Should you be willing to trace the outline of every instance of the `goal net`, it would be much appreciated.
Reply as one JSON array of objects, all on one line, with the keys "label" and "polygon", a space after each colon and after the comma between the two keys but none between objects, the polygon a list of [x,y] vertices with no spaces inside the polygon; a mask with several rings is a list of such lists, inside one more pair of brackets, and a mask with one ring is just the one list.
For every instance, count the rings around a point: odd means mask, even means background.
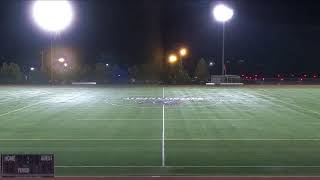
[{"label": "goal net", "polygon": [[237,83],[241,83],[241,79],[239,75],[212,75],[211,78],[211,83],[217,84],[230,83],[230,84]]}]

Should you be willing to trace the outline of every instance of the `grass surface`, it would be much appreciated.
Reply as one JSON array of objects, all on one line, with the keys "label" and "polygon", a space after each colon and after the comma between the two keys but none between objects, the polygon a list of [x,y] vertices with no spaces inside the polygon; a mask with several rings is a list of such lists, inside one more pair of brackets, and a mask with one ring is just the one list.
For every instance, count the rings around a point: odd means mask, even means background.
[{"label": "grass surface", "polygon": [[[181,86],[163,87],[159,86],[65,87],[0,86],[0,153],[54,153],[56,161],[56,175],[63,175],[320,175],[320,89],[316,86],[243,87],[239,88],[219,88],[195,86]],[[168,98],[205,98],[200,101],[194,100],[189,100],[177,105],[145,104],[125,99],[129,97],[163,97]],[[164,130],[164,157],[162,157],[162,139]],[[164,159],[165,166],[161,167]]]}]

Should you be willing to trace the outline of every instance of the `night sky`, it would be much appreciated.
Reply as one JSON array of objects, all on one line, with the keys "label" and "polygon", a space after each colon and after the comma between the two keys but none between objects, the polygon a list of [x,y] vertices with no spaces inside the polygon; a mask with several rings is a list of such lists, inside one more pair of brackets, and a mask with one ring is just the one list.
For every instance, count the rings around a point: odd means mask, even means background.
[{"label": "night sky", "polygon": [[[58,36],[55,42],[57,46],[71,47],[77,49],[83,61],[92,64],[97,62],[116,63],[122,66],[129,66],[148,62],[148,56],[146,52],[150,45],[156,42],[157,46],[163,48],[163,59],[170,52],[182,45],[186,46],[190,49],[191,53],[187,60],[186,66],[190,68],[202,57],[209,61],[219,62],[221,55],[221,25],[213,19],[211,11],[217,1],[201,0],[90,0],[72,1],[75,8],[75,20],[69,28]],[[236,1],[224,1],[235,9],[235,16],[226,26],[226,60],[236,64],[239,60],[245,60],[244,65],[247,71],[254,72],[274,73],[285,72],[320,72],[320,1],[314,0],[295,1],[291,0],[234,0]],[[49,47],[50,43],[50,35],[37,27],[31,18],[30,6],[33,1],[17,0],[0,0],[0,61],[7,60],[16,62],[23,66],[37,65],[40,61],[40,51]]]}]

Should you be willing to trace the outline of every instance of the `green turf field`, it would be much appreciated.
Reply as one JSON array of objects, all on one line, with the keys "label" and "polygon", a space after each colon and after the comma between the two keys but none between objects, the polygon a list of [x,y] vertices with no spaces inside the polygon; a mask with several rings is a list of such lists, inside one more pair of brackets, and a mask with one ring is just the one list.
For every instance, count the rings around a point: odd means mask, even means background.
[{"label": "green turf field", "polygon": [[[234,88],[220,88],[200,86],[151,86],[57,87],[13,86],[0,86],[0,153],[54,153],[56,161],[56,175],[63,175],[320,175],[320,86],[254,86]],[[159,98],[170,103],[150,103],[151,98]]]}]

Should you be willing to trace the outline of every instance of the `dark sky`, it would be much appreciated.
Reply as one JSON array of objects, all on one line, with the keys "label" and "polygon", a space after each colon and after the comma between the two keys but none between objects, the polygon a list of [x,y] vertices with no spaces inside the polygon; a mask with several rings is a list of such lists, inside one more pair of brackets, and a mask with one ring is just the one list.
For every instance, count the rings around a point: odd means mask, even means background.
[{"label": "dark sky", "polygon": [[[162,41],[165,55],[180,45],[188,46],[191,52],[188,67],[193,66],[197,60],[203,57],[208,60],[220,61],[221,53],[221,25],[214,20],[211,13],[213,5],[218,1],[201,0],[146,0],[157,3],[144,3],[145,0],[79,0],[74,2],[76,18],[72,25],[58,37],[55,43],[60,46],[65,46],[77,49],[85,62],[92,63],[103,61],[110,61],[127,66],[138,63],[145,63],[146,60],[142,58],[145,50],[145,39],[140,42],[149,32],[145,32],[146,27],[155,22],[148,20],[148,13],[152,14],[152,4],[160,11],[160,19],[157,19],[157,31],[160,35]],[[226,59],[234,63],[240,60],[245,60],[246,69],[252,72],[266,72],[270,73],[285,72],[320,72],[320,66],[320,1],[316,0],[235,0],[226,2],[235,9],[235,16],[226,26]],[[33,22],[31,18],[30,7],[32,1],[20,0],[0,0],[0,60],[7,59],[14,61],[22,65],[27,66],[39,63],[41,49],[49,48],[50,38],[49,34],[39,29]],[[110,58],[101,58],[103,55]]]}]

